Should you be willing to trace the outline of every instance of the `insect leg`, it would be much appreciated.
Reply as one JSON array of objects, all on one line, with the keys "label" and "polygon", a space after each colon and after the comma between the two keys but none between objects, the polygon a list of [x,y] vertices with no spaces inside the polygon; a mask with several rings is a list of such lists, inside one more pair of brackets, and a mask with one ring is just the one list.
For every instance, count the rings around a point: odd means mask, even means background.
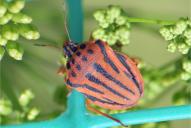
[{"label": "insect leg", "polygon": [[136,67],[140,62],[140,59],[135,57],[131,57],[131,60],[135,63]]},{"label": "insect leg", "polygon": [[58,75],[64,75],[66,72],[66,68],[63,64],[62,67],[61,65],[57,72]]},{"label": "insect leg", "polygon": [[87,109],[91,111],[102,115],[118,123],[122,126],[126,128],[128,127],[128,126],[124,124],[119,120],[111,116],[96,109],[92,107],[91,106],[89,101],[87,99],[86,101],[86,105]]}]

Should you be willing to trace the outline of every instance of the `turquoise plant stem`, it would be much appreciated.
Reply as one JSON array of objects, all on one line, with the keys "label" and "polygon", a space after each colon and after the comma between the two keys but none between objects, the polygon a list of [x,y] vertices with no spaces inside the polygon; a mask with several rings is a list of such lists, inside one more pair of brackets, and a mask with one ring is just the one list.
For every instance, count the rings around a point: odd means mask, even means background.
[{"label": "turquoise plant stem", "polygon": [[[97,116],[88,114],[85,112],[81,111],[81,106],[80,106],[83,102],[81,100],[79,106],[75,108],[75,107],[70,112],[70,110],[59,117],[55,119],[48,121],[39,122],[24,124],[18,125],[0,126],[0,128],[77,128],[75,127],[82,128],[104,128],[114,126],[118,126],[119,124],[105,117],[101,116]],[[149,109],[137,111],[134,111],[121,114],[116,114],[112,116],[115,117],[119,119],[123,122],[128,125],[136,124],[140,124],[153,122],[157,122],[173,120],[187,119],[191,119],[191,105],[185,105],[181,106],[176,106],[159,108]],[[72,93],[72,94],[70,98],[74,98],[78,95],[80,97],[79,93],[76,92]],[[68,101],[71,102],[73,101]]]},{"label": "turquoise plant stem", "polygon": [[[129,112],[121,114],[116,114],[112,116],[115,117],[119,119],[124,123],[129,125],[136,124],[140,124],[153,122],[157,122],[173,120],[187,119],[191,119],[191,105],[185,105],[181,106],[175,106],[159,108],[149,109],[142,110]],[[112,121],[109,119],[102,117],[96,116],[98,117],[93,117],[90,121],[90,125],[95,127],[91,127],[93,128],[104,128],[112,126],[116,126],[118,125],[117,123]]]}]

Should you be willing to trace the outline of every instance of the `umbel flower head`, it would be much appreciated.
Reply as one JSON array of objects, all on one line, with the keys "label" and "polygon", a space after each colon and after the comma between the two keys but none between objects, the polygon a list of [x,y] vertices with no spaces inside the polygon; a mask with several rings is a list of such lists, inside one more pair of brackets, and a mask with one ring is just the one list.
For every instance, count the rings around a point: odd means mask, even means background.
[{"label": "umbel flower head", "polygon": [[174,24],[172,25],[163,26],[160,30],[161,35],[163,36],[165,40],[169,42],[167,49],[167,50],[171,52],[175,52],[177,49],[180,53],[185,54],[187,54],[189,50],[190,48],[191,50],[191,20],[188,18],[182,18]]},{"label": "umbel flower head", "polygon": [[190,49],[186,57],[185,55],[181,63],[182,65],[181,79],[184,80],[188,81],[188,83],[190,79],[191,81],[191,49]]},{"label": "umbel flower head", "polygon": [[8,55],[13,58],[17,60],[22,60],[23,55],[24,51],[20,44],[19,42],[18,44],[19,37],[21,36],[28,40],[34,40],[39,38],[41,36],[40,35],[36,28],[31,24],[32,20],[33,19],[29,16],[23,13],[22,10],[24,8],[25,4],[25,0],[1,0],[0,3],[0,60],[2,59],[5,52],[6,50],[8,54]]},{"label": "umbel flower head", "polygon": [[20,123],[24,121],[22,120],[29,121],[36,119],[39,114],[40,114],[40,110],[36,107],[31,106],[32,100],[33,100],[35,95],[34,94],[31,90],[27,89],[19,95],[18,100],[20,102],[18,102],[21,108],[22,109],[15,109],[13,103],[9,98],[5,97],[0,98],[0,117],[1,117],[0,121],[1,125],[6,119],[6,123]]},{"label": "umbel flower head", "polygon": [[100,39],[109,43],[109,45],[113,45],[118,42],[119,42],[124,45],[129,43],[130,27],[130,25],[128,21],[127,22],[127,18],[125,15],[123,11],[120,7],[116,6],[109,6],[109,7],[103,10],[99,10],[94,13],[94,17],[98,23],[100,27],[93,31],[92,36],[95,39]]}]

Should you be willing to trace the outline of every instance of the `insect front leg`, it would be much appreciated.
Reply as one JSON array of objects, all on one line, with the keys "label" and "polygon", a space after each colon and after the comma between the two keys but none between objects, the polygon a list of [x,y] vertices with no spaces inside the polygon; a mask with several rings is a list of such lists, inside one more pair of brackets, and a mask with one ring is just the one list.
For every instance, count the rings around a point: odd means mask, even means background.
[{"label": "insect front leg", "polygon": [[57,74],[62,76],[65,75],[66,71],[66,67],[64,65],[60,66],[61,67],[57,70]]},{"label": "insect front leg", "polygon": [[91,104],[87,98],[86,100],[86,106],[88,110],[102,115],[118,123],[122,126],[126,128],[128,127],[128,126],[124,124],[119,120],[111,116],[96,109],[91,106]]}]

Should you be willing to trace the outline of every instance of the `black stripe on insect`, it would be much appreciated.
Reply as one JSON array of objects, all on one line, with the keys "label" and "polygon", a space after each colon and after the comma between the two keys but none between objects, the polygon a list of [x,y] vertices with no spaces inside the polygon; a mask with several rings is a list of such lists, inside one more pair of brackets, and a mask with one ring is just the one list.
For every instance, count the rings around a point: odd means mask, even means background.
[{"label": "black stripe on insect", "polygon": [[126,104],[120,104],[107,98],[104,98],[104,99],[113,104],[120,105],[120,106],[124,106]]},{"label": "black stripe on insect", "polygon": [[118,105],[123,106],[123,104],[115,103],[117,102],[111,102],[113,103],[100,99],[99,99],[93,96],[85,94],[86,97],[91,100],[95,102],[98,101],[96,102],[100,102],[104,104],[114,105]]},{"label": "black stripe on insect", "polygon": [[73,83],[68,79],[66,83],[70,86],[74,88],[85,88],[93,92],[101,94],[105,94],[103,92],[87,84],[82,85],[80,84],[75,84]]},{"label": "black stripe on insect", "polygon": [[109,64],[112,68],[112,69],[118,73],[120,73],[119,70],[112,60],[109,58],[104,45],[102,44],[101,40],[96,40],[96,42],[95,42],[99,47],[100,48],[102,53],[104,57],[105,62]]},{"label": "black stripe on insect", "polygon": [[101,81],[93,75],[91,73],[87,73],[85,77],[90,81],[94,83],[103,87],[114,94],[124,99],[128,100],[130,99],[125,96],[121,94],[112,88],[107,85],[103,82]]},{"label": "black stripe on insect", "polygon": [[95,70],[103,75],[104,77],[118,85],[120,87],[126,90],[132,94],[135,95],[135,93],[133,91],[123,84],[118,80],[108,73],[100,64],[94,63],[93,67],[94,67]]},{"label": "black stripe on insect", "polygon": [[120,55],[122,54],[116,53],[115,53],[118,59],[127,70],[129,72],[131,76],[130,78],[129,75],[126,71],[124,72],[127,77],[133,81],[138,89],[140,94],[142,94],[142,93],[143,89],[142,91],[141,87],[136,79],[134,74],[132,72],[129,66],[126,62],[126,58],[125,60],[124,56]]}]

